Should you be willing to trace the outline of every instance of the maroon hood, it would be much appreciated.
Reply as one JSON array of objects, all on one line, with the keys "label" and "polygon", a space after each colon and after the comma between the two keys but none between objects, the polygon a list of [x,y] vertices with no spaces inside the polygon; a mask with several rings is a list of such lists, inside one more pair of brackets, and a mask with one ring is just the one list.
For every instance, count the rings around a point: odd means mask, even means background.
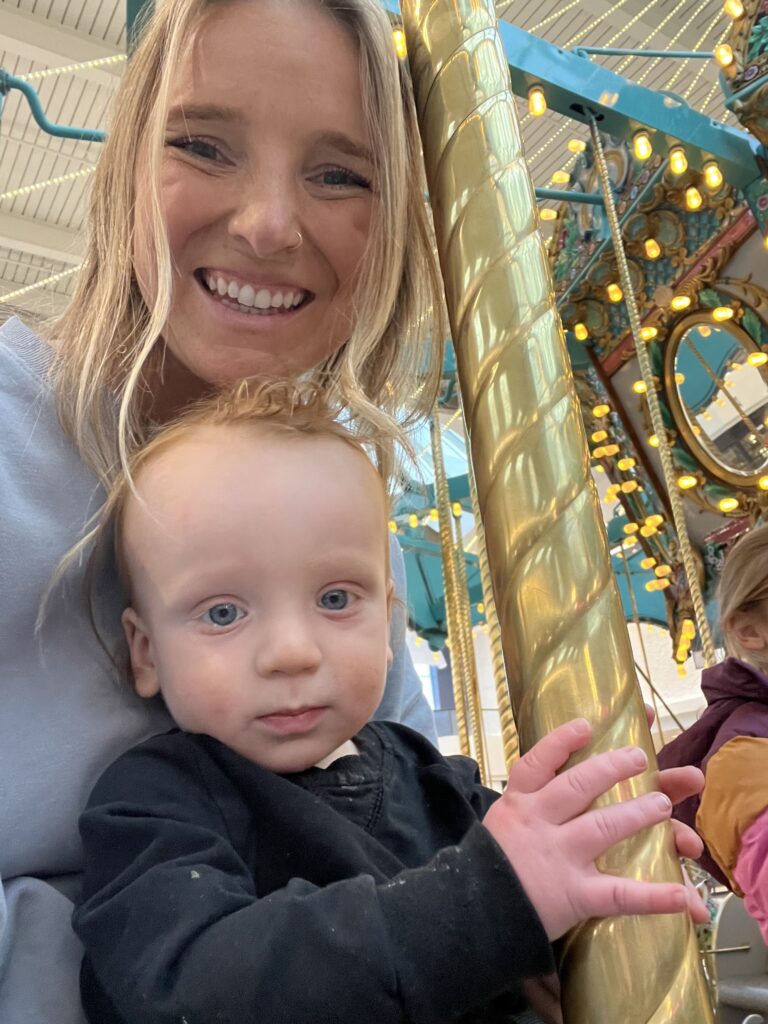
[{"label": "maroon hood", "polygon": [[[730,739],[740,735],[768,737],[768,678],[755,668],[736,658],[728,658],[723,662],[703,672],[701,687],[708,706],[698,720],[658,753],[659,768],[694,765],[704,770],[711,756]],[[675,808],[674,816],[694,828],[700,800],[698,796],[685,800]],[[702,865],[724,884],[728,884],[719,868],[706,852],[701,859]]]}]

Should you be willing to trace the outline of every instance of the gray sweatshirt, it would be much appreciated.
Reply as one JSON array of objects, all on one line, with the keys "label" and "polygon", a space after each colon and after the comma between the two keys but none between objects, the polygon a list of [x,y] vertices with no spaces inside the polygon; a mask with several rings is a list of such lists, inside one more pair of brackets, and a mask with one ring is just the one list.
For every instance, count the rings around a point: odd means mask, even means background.
[{"label": "gray sweatshirt", "polygon": [[[0,583],[2,590],[0,625],[0,913],[0,1020],[5,1024],[84,1024],[77,988],[81,951],[70,927],[71,895],[77,891],[82,857],[76,821],[98,776],[121,752],[172,725],[161,704],[142,701],[120,680],[93,633],[81,595],[82,571],[74,570],[53,597],[43,631],[36,636],[34,626],[41,596],[61,556],[70,548],[103,498],[98,483],[60,427],[46,374],[52,351],[18,319],[0,327]],[[405,612],[396,601],[392,624],[394,660],[376,718],[402,722],[434,739],[434,724],[404,642]],[[116,645],[120,636],[121,593],[112,575],[98,582],[99,630]],[[392,569],[397,595],[405,602],[403,554],[392,537]]]}]

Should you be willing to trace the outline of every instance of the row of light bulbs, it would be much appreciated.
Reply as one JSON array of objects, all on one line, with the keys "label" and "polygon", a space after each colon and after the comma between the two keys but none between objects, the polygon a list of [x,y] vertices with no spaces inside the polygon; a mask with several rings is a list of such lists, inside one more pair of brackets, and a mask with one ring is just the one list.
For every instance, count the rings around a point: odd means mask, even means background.
[{"label": "row of light bulbs", "polygon": [[[414,529],[421,525],[426,525],[429,523],[437,523],[439,519],[438,509],[432,508],[429,513],[420,518],[416,513],[410,513],[408,517],[408,525]],[[453,502],[451,509],[452,513],[455,518],[459,518],[463,515],[463,510],[460,502]],[[398,522],[394,519],[390,519],[388,525],[391,532],[397,533],[399,529]]]},{"label": "row of light bulbs", "polygon": [[[734,316],[734,308],[727,306],[722,306],[712,309],[711,314],[713,321],[720,323],[725,322]],[[670,306],[674,311],[679,312],[689,308],[692,303],[691,297],[680,294],[673,297],[670,302]],[[611,283],[606,288],[606,293],[610,301],[614,303],[622,302],[624,295],[623,291],[617,283]],[[573,325],[574,336],[580,341],[587,341],[590,335],[587,326],[582,322],[578,322]],[[658,336],[658,329],[653,326],[645,326],[640,330],[641,340],[650,341]],[[763,353],[752,353],[748,359],[750,365],[759,366],[768,361],[768,356]]]}]

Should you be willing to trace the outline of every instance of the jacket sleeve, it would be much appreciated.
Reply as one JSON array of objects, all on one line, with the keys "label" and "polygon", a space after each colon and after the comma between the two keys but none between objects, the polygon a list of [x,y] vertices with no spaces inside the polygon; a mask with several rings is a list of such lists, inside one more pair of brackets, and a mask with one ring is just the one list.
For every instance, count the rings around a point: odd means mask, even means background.
[{"label": "jacket sleeve", "polygon": [[768,945],[768,808],[747,829],[742,836],[741,846],[734,872],[735,879],[744,894],[744,904],[747,911],[759,924],[763,939]]},{"label": "jacket sleeve", "polygon": [[215,1021],[220,1024],[267,1021],[271,1024],[357,1024],[368,1020],[383,1024],[440,1024],[460,1018],[523,980],[551,969],[550,951],[542,927],[502,852],[481,824],[474,826],[459,845],[445,848],[425,867],[405,871],[382,885],[366,874],[320,887],[296,877],[283,889],[260,896],[217,805],[202,786],[190,782],[190,765],[174,764],[147,744],[118,761],[100,783],[81,822],[86,860],[84,899],[74,915],[75,929],[86,946],[87,964],[83,974],[83,1002],[97,1024],[173,1024]]}]

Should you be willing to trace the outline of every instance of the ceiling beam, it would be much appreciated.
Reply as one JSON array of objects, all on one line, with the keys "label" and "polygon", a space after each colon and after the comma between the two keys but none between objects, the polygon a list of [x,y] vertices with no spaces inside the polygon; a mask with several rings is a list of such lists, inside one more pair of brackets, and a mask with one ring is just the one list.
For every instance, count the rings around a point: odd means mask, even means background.
[{"label": "ceiling beam", "polygon": [[72,230],[11,214],[0,212],[0,246],[17,251],[72,265],[82,262],[84,247],[84,240],[81,234]]},{"label": "ceiling beam", "polygon": [[[4,46],[7,53],[47,67],[63,66],[120,54],[120,50],[105,43],[21,11],[3,5],[2,14]],[[123,69],[122,62],[100,68],[82,70],[78,75],[98,85],[115,90],[120,80]]]}]

